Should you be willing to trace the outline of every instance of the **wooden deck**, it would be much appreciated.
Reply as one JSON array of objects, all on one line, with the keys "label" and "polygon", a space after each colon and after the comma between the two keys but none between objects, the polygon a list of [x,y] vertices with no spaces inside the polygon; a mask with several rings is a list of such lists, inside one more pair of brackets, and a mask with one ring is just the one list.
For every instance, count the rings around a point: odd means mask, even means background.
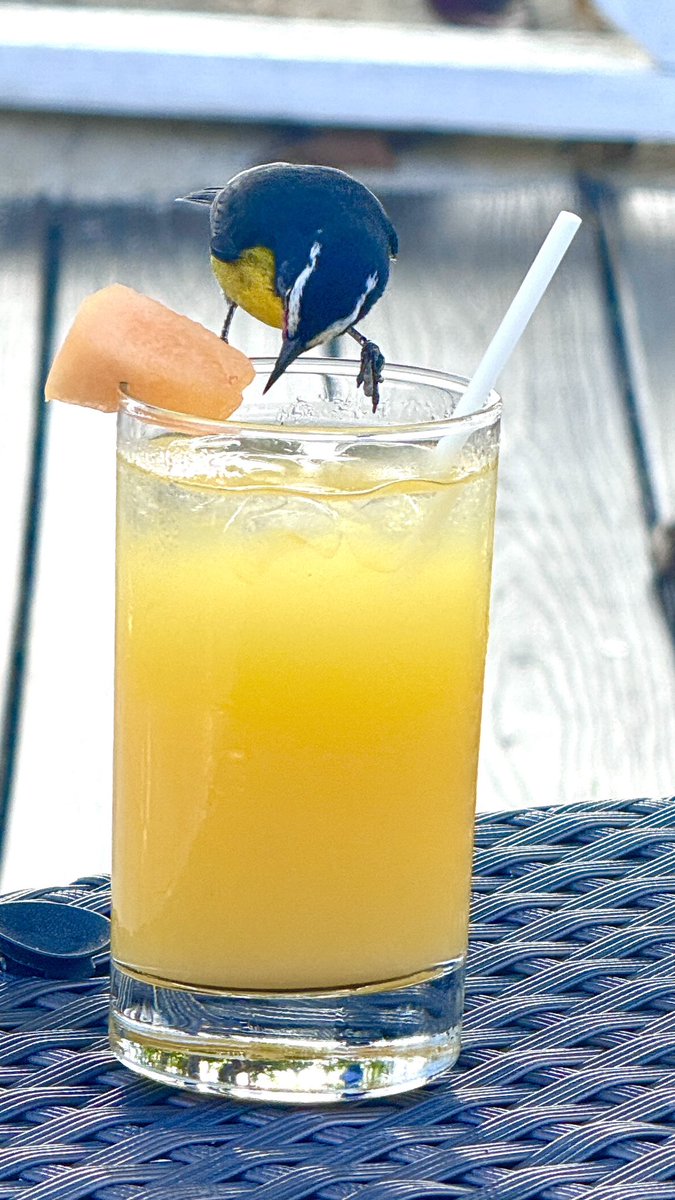
[{"label": "wooden deck", "polygon": [[[556,212],[566,206],[586,218],[580,236],[504,376],[505,418],[479,802],[481,809],[672,793],[675,777],[675,685],[673,580],[654,583],[650,527],[675,519],[675,422],[672,404],[675,240],[675,195],[670,176],[651,171],[580,172],[569,153],[509,160],[479,156],[471,162],[446,147],[426,168],[409,160],[375,182],[400,232],[401,254],[390,290],[367,323],[391,359],[471,373]],[[111,778],[114,497],[114,422],[96,413],[56,406],[48,412],[40,399],[40,375],[83,295],[115,279],[131,284],[218,328],[223,306],[208,269],[203,214],[173,205],[176,162],[190,163],[192,187],[214,182],[213,158],[178,138],[164,178],[154,177],[152,203],[98,203],[98,180],[48,181],[40,201],[6,199],[0,212],[0,350],[5,398],[0,456],[0,672],[7,673],[2,770],[8,825],[3,888],[46,884],[108,867]],[[250,354],[274,348],[277,336],[239,314],[234,337]],[[225,151],[217,175],[231,174]]]}]

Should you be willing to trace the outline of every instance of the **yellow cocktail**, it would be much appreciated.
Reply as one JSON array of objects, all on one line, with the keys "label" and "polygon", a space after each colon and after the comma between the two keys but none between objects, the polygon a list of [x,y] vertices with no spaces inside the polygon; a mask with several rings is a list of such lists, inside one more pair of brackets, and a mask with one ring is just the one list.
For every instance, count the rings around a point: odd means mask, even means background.
[{"label": "yellow cocktail", "polygon": [[496,467],[496,413],[484,416],[453,467],[439,473],[434,453],[437,431],[421,428],[383,437],[361,428],[319,434],[309,429],[207,431],[149,424],[151,436],[139,437],[133,426],[149,422],[143,412],[122,418],[119,477],[113,954],[119,969],[133,979],[200,991],[293,993],[370,985],[404,993],[412,977],[432,978],[460,962],[466,946],[475,787],[487,629]]}]

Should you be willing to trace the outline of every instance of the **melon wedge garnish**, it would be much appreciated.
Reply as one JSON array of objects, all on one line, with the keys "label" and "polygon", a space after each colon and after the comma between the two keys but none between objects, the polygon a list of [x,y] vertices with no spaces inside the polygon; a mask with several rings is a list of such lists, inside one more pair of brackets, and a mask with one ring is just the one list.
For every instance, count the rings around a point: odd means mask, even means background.
[{"label": "melon wedge garnish", "polygon": [[126,286],[116,284],[91,294],[81,305],[64,342],[54,360],[45,387],[45,399],[63,401],[110,412],[118,410],[121,391],[146,404],[207,419],[225,419],[242,402],[242,389],[253,380],[254,372],[250,359],[201,325]]}]

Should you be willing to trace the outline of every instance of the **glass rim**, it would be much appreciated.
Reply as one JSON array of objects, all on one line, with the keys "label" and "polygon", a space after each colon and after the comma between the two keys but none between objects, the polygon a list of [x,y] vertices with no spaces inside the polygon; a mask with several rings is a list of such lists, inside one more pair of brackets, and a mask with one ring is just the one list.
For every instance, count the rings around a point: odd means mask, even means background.
[{"label": "glass rim", "polygon": [[[224,419],[207,418],[149,404],[121,389],[119,413],[143,420],[147,423],[198,436],[206,436],[234,432],[288,437],[290,433],[300,438],[347,438],[351,441],[361,438],[374,438],[392,440],[400,436],[432,436],[437,439],[448,432],[462,430],[468,437],[473,431],[493,425],[501,417],[502,405],[501,395],[492,388],[481,410],[458,417],[452,416],[416,422],[391,422],[380,425],[374,417],[373,424],[351,425],[337,421],[333,425],[322,422],[297,423],[268,419],[237,419],[238,408]],[[387,362],[384,375],[396,376],[401,382],[414,382],[455,392],[465,390],[470,381],[466,377],[435,369]],[[357,376],[361,361],[354,359],[313,357],[295,360],[287,369],[285,375],[310,375]],[[258,374],[271,371],[276,361],[273,356],[250,359]]]}]

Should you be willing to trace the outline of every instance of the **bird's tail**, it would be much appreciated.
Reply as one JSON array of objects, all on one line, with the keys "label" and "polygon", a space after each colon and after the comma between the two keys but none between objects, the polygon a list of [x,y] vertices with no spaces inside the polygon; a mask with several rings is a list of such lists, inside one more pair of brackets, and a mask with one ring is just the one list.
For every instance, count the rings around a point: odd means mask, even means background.
[{"label": "bird's tail", "polygon": [[176,202],[195,203],[210,206],[218,194],[221,189],[217,188],[208,188],[193,192],[183,196],[176,198]]}]

